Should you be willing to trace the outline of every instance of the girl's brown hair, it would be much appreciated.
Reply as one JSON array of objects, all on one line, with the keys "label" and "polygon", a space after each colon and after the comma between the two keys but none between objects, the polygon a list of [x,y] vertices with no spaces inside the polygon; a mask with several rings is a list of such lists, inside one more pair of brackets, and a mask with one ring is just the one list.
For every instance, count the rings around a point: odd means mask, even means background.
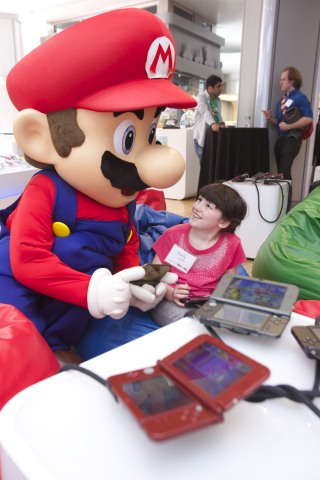
[{"label": "girl's brown hair", "polygon": [[236,228],[240,225],[241,221],[245,218],[247,211],[247,207],[246,203],[236,190],[222,183],[214,183],[202,187],[199,192],[199,196],[212,203],[222,212],[223,219],[229,221],[230,223],[226,230],[234,234]]}]

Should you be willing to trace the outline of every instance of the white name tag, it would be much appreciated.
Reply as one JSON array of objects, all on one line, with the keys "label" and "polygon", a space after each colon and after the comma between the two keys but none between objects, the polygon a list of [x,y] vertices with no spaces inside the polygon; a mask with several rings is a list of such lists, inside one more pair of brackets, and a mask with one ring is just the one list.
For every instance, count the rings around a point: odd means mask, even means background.
[{"label": "white name tag", "polygon": [[192,255],[176,245],[174,245],[170,251],[165,259],[166,262],[175,267],[179,270],[185,273],[189,273],[188,272],[194,263],[196,259],[196,256]]},{"label": "white name tag", "polygon": [[287,99],[285,103],[286,108],[287,107],[290,107],[293,102],[293,100],[291,99]]}]

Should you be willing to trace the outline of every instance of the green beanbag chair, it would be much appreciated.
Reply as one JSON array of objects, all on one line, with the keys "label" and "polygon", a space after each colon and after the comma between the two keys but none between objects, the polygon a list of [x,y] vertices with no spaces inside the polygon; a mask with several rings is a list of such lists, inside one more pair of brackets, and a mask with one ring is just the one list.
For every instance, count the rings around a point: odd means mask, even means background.
[{"label": "green beanbag chair", "polygon": [[317,187],[304,199],[285,215],[261,246],[254,261],[252,269],[252,275],[256,277],[293,284],[299,287],[300,291],[299,299],[320,299],[320,187]]}]

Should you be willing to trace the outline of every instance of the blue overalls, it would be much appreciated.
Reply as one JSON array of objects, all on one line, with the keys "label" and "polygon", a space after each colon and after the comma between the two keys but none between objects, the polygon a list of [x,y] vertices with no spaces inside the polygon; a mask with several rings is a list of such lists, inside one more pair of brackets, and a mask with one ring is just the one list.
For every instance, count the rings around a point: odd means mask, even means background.
[{"label": "blue overalls", "polygon": [[[118,221],[105,222],[92,220],[76,219],[77,203],[75,190],[61,179],[53,170],[40,171],[51,178],[55,185],[56,191],[53,214],[53,222],[62,222],[68,226],[71,233],[65,237],[55,237],[52,251],[66,264],[74,269],[91,275],[96,269],[103,267],[113,271],[113,257],[122,251],[126,243],[133,221],[135,210],[135,201],[128,203],[129,223]],[[34,324],[53,350],[62,349],[68,349],[78,341],[92,318],[87,309],[42,295],[17,282],[13,276],[10,264],[9,242],[10,232],[5,226],[6,215],[16,207],[16,203],[0,212],[0,303],[11,304],[25,314]]]}]

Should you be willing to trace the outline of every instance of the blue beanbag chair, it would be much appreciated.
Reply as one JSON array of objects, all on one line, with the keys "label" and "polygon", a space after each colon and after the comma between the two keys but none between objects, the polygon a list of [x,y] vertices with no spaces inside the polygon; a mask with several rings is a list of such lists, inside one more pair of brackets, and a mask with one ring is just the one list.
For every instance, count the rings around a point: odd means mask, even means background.
[{"label": "blue beanbag chair", "polygon": [[158,211],[145,204],[138,204],[136,210],[134,221],[134,225],[140,240],[139,254],[142,265],[146,263],[151,263],[155,254],[152,248],[154,243],[164,232],[168,228],[181,223],[188,223],[190,218],[180,216],[180,215],[165,211]]}]

